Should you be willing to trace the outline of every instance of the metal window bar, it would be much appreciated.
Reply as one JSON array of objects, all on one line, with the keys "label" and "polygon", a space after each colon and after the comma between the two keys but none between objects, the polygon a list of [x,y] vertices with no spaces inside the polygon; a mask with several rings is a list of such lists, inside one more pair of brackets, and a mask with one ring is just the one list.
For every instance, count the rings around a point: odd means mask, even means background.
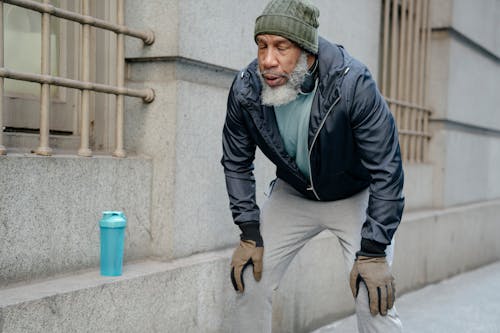
[{"label": "metal window bar", "polygon": [[[34,152],[40,155],[51,156],[52,150],[49,146],[49,122],[50,100],[50,85],[46,83],[41,83],[40,118],[40,145]],[[50,75],[50,15],[47,13],[42,13],[42,23],[41,36],[42,40],[41,47],[41,75]],[[44,0],[43,2],[46,6],[50,0]]]},{"label": "metal window bar", "polygon": [[[78,151],[79,156],[91,156],[92,153],[89,147],[90,125],[90,90],[81,90],[81,119],[80,142],[80,148]],[[82,59],[81,64],[82,82],[90,82],[90,24],[82,24]],[[90,5],[89,0],[83,0],[82,7],[83,15],[88,16],[90,9]]]},{"label": "metal window bar", "polygon": [[[3,106],[4,84],[4,77],[0,75],[0,155],[6,155],[6,150],[3,144]],[[3,2],[0,1],[0,68],[4,68],[4,56],[3,47],[4,43],[3,20]]]},{"label": "metal window bar", "polygon": [[[118,0],[118,20],[117,24],[112,23],[89,16],[89,0],[83,0],[83,14],[65,10],[49,4],[49,0],[45,0],[41,3],[30,0],[0,0],[0,155],[5,154],[6,150],[3,144],[3,101],[4,89],[3,84],[4,78],[41,83],[40,112],[40,145],[34,152],[40,155],[51,155],[52,150],[49,146],[49,126],[50,86],[53,85],[82,90],[81,106],[82,112],[81,131],[81,140],[78,154],[82,156],[92,156],[92,152],[89,147],[89,95],[91,91],[117,95],[116,112],[116,146],[113,156],[120,157],[126,156],[123,143],[124,111],[124,96],[137,97],[141,98],[148,104],[156,98],[152,88],[138,89],[131,89],[124,86],[125,69],[124,48],[124,35],[142,39],[146,45],[151,45],[154,41],[154,34],[151,30],[141,31],[130,29],[124,25],[124,0]],[[42,16],[42,45],[41,74],[25,73],[4,68],[3,47],[3,6],[4,2],[13,5],[40,12]],[[54,76],[50,75],[50,16],[54,16],[76,22],[81,24],[83,28],[82,55],[82,80],[77,80]],[[90,26],[114,32],[117,34],[117,86],[94,83],[89,81],[90,77]]]},{"label": "metal window bar", "polygon": [[381,76],[381,90],[394,114],[399,131],[402,157],[405,162],[426,162],[429,140],[431,136],[428,130],[428,123],[432,111],[424,106],[425,100],[425,83],[429,67],[428,59],[430,48],[429,0],[383,0],[383,22]]}]

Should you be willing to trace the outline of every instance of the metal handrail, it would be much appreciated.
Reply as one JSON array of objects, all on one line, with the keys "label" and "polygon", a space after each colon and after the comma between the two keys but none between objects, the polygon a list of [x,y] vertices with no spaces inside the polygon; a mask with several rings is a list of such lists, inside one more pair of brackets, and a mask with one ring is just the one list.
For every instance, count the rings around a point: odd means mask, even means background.
[{"label": "metal handrail", "polygon": [[83,15],[78,13],[69,11],[59,8],[47,3],[41,3],[30,0],[3,0],[3,2],[43,13],[83,24],[85,24],[106,30],[112,31],[118,34],[122,34],[138,38],[144,41],[145,44],[150,45],[154,43],[155,39],[154,32],[151,30],[142,31],[131,29],[124,25],[120,24],[116,24],[87,15]]},{"label": "metal handrail", "polygon": [[416,110],[429,113],[430,115],[432,112],[433,111],[429,108],[419,105],[404,101],[394,99],[385,97],[385,99],[388,103],[396,105],[405,107],[407,108]]}]

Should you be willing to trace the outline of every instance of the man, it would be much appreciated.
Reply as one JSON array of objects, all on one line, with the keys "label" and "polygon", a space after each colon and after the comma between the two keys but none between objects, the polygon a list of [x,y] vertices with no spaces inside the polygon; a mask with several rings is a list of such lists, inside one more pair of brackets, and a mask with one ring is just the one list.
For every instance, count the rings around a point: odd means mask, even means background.
[{"label": "man", "polygon": [[[393,118],[366,67],[347,53],[343,48],[317,36],[319,10],[307,2],[299,0],[272,0],[256,20],[254,36],[258,47],[258,58],[236,76],[230,91],[223,134],[223,163],[233,220],[241,230],[241,240],[232,257],[231,280],[236,290],[240,292],[236,304],[233,329],[238,332],[271,332],[272,295],[294,256],[313,237],[325,229],[332,231],[339,238],[350,274],[350,286],[356,301],[359,332],[401,332],[401,324],[394,307],[394,286],[390,266],[392,259],[392,238],[401,219],[404,203],[402,192],[403,174],[397,132]],[[272,183],[268,197],[261,212],[256,204],[253,171],[254,154],[257,146],[277,167],[277,180]],[[253,265],[253,279],[250,271],[244,268]]]}]

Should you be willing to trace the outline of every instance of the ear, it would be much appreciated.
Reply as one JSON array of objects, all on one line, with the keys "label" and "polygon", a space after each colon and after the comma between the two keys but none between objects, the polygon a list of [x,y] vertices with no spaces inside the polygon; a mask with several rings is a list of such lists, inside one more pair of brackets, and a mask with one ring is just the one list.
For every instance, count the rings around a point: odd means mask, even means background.
[{"label": "ear", "polygon": [[316,55],[310,54],[312,53],[307,53],[307,65],[310,70],[311,67],[314,63],[316,59]]}]

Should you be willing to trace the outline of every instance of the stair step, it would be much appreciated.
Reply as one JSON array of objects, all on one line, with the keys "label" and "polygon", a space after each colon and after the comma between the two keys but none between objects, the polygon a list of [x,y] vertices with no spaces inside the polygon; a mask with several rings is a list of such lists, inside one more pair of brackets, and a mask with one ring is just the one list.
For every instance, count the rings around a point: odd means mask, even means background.
[{"label": "stair step", "polygon": [[217,332],[221,330],[221,325],[224,314],[230,305],[226,300],[234,293],[227,281],[227,270],[232,250],[225,250],[197,255],[169,262],[147,260],[124,265],[123,275],[119,277],[102,277],[97,270],[87,271],[23,285],[18,285],[0,289],[0,333],[24,332],[68,332],[73,331],[104,332],[201,332]]}]

